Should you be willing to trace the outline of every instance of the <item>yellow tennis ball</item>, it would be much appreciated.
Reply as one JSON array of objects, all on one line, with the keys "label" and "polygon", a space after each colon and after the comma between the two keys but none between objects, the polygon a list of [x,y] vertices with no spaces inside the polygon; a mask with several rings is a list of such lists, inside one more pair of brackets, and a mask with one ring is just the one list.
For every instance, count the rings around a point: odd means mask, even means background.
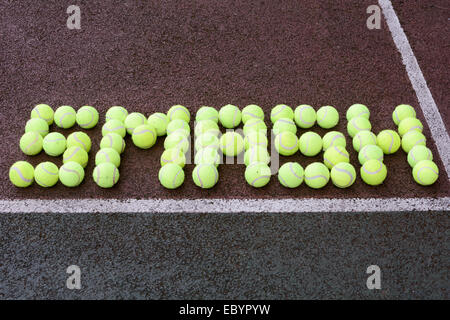
[{"label": "yellow tennis ball", "polygon": [[142,149],[148,149],[152,147],[156,142],[157,138],[156,130],[151,126],[147,124],[146,124],[136,127],[133,131],[132,136],[132,140],[134,144],[138,147]]},{"label": "yellow tennis ball", "polygon": [[415,146],[421,145],[424,146],[426,145],[426,137],[420,132],[415,130],[407,132],[405,135],[404,134],[401,140],[402,149],[407,153]]},{"label": "yellow tennis ball", "polygon": [[108,148],[112,148],[118,152],[120,154],[124,152],[126,145],[125,141],[124,140],[119,134],[113,133],[109,133],[103,137],[100,143],[100,147],[101,149]]},{"label": "yellow tennis ball", "polygon": [[118,181],[120,177],[119,171],[113,163],[109,162],[102,162],[95,167],[92,175],[94,180],[97,185],[103,188],[112,188]]},{"label": "yellow tennis ball", "polygon": [[216,148],[214,149],[219,149],[219,145],[220,143],[219,138],[214,134],[209,132],[199,135],[195,140],[195,149],[198,150],[207,147]]},{"label": "yellow tennis ball", "polygon": [[217,169],[215,165],[213,164],[207,164],[203,163],[201,164],[197,164],[192,173],[192,177],[195,184],[201,188],[206,189],[212,188],[218,182],[219,174]]},{"label": "yellow tennis ball", "polygon": [[325,129],[329,129],[334,127],[338,124],[339,120],[339,114],[337,110],[332,106],[322,106],[317,112],[317,124],[321,127]]},{"label": "yellow tennis ball", "polygon": [[246,167],[245,174],[245,178],[248,184],[256,188],[260,188],[268,184],[270,180],[271,176],[271,172],[270,168],[267,164],[261,163],[254,163]]},{"label": "yellow tennis ball", "polygon": [[181,150],[177,148],[171,148],[164,151],[161,156],[160,161],[161,166],[168,165],[166,164],[173,163],[178,165],[182,168],[184,168],[186,161],[185,153]]},{"label": "yellow tennis ball", "polygon": [[51,162],[44,162],[36,166],[34,173],[34,178],[37,184],[41,186],[46,188],[54,186],[58,181],[59,177],[59,170],[57,166],[53,163]]},{"label": "yellow tennis ball", "polygon": [[276,149],[278,153],[284,156],[290,156],[294,154],[298,151],[299,147],[298,146],[298,139],[296,135],[291,132],[282,132],[276,136],[275,137],[274,141],[275,145],[275,149]]},{"label": "yellow tennis ball", "polygon": [[70,161],[65,163],[60,167],[59,172],[59,179],[62,184],[68,187],[75,187],[80,185],[84,178],[85,173],[83,168],[79,163],[72,161]]},{"label": "yellow tennis ball", "polygon": [[364,146],[371,145],[377,145],[377,137],[373,132],[366,130],[358,132],[355,136],[354,136],[352,141],[353,147],[356,152],[359,152]]},{"label": "yellow tennis ball", "polygon": [[415,118],[416,116],[416,112],[412,106],[411,105],[403,104],[399,104],[395,109],[392,115],[392,119],[397,126],[403,119],[408,118]]},{"label": "yellow tennis ball", "polygon": [[301,128],[311,128],[315,123],[317,119],[317,115],[316,112],[312,106],[308,105],[300,105],[295,109],[294,114],[294,118],[297,125]]},{"label": "yellow tennis ball", "polygon": [[54,123],[59,127],[65,129],[71,128],[75,123],[76,121],[76,113],[74,109],[70,106],[59,106],[61,107],[57,108],[54,114]]},{"label": "yellow tennis ball", "polygon": [[105,136],[110,133],[115,133],[119,135],[123,138],[124,138],[126,134],[126,130],[125,126],[121,121],[114,119],[110,120],[109,120],[103,125],[102,130],[102,135]]},{"label": "yellow tennis ball", "polygon": [[265,148],[269,147],[268,146],[268,139],[266,135],[262,132],[255,131],[251,131],[248,135],[245,136],[244,140],[244,144],[245,150],[247,150],[253,147],[257,146]]},{"label": "yellow tennis ball", "polygon": [[268,153],[267,148],[255,146],[247,150],[244,154],[244,164],[247,166],[253,163],[257,162],[262,163],[269,164],[271,159],[270,158],[269,151]]},{"label": "yellow tennis ball", "polygon": [[281,166],[278,172],[278,177],[279,181],[284,187],[289,188],[295,188],[301,185],[303,181],[304,177],[304,170],[301,165],[295,162],[288,162]]},{"label": "yellow tennis ball", "polygon": [[31,118],[38,118],[46,121],[48,125],[52,124],[54,120],[54,112],[52,108],[49,105],[45,104],[38,104],[32,109],[31,114]]},{"label": "yellow tennis ball", "polygon": [[367,145],[362,148],[358,154],[358,159],[361,165],[362,165],[367,161],[373,159],[375,159],[382,162],[384,158],[384,153],[382,149],[379,146],[375,145]]},{"label": "yellow tennis ball", "polygon": [[350,161],[349,154],[344,147],[340,146],[332,146],[325,151],[323,157],[325,165],[330,169],[331,169],[337,164],[343,162],[349,163]]},{"label": "yellow tennis ball", "polygon": [[264,121],[260,119],[254,118],[250,118],[252,119],[247,120],[244,126],[243,127],[243,132],[245,136],[249,135],[251,131],[252,132],[258,132],[262,133],[266,135],[267,133],[267,127]]},{"label": "yellow tennis ball", "polygon": [[211,120],[202,120],[195,123],[195,135],[197,136],[201,135],[205,133],[210,133],[216,135],[214,136],[219,136],[221,133],[219,129],[219,127],[217,123]]},{"label": "yellow tennis ball", "polygon": [[421,145],[417,145],[412,148],[408,153],[407,160],[409,164],[413,169],[417,163],[422,160],[428,160],[432,161],[433,159],[433,155],[430,149],[425,146]]},{"label": "yellow tennis ball", "polygon": [[167,149],[174,148],[178,148],[184,152],[185,154],[189,149],[190,145],[190,141],[185,135],[181,133],[176,132],[169,135],[165,138],[164,144],[164,148]]},{"label": "yellow tennis ball", "polygon": [[65,136],[60,133],[56,132],[50,132],[43,140],[43,148],[46,154],[52,156],[59,156],[65,152],[67,143]]},{"label": "yellow tennis ball", "polygon": [[294,119],[294,112],[290,106],[283,104],[277,104],[271,111],[270,119],[273,124],[278,120],[282,118],[286,118],[292,120]]},{"label": "yellow tennis ball", "polygon": [[33,118],[33,119],[28,120],[25,127],[25,132],[33,132],[33,131],[37,132],[43,137],[44,137],[48,134],[49,130],[49,126],[45,120],[37,118]]},{"label": "yellow tennis ball", "polygon": [[415,181],[419,184],[423,186],[426,186],[431,185],[436,182],[439,176],[439,170],[437,166],[433,161],[427,160],[421,160],[414,166],[412,174]]},{"label": "yellow tennis ball", "polygon": [[32,155],[36,155],[40,153],[42,151],[43,145],[43,139],[41,135],[37,132],[31,132],[26,133],[21,137],[20,142],[20,148],[24,154],[32,156]]},{"label": "yellow tennis ball", "polygon": [[349,135],[353,138],[358,132],[363,131],[370,131],[372,128],[371,124],[369,120],[363,117],[355,117],[350,120],[347,125],[347,130]]},{"label": "yellow tennis ball", "polygon": [[180,119],[188,123],[189,123],[190,119],[190,114],[189,110],[185,107],[181,105],[174,105],[168,110],[167,115],[169,119],[169,121],[172,121],[176,119]]},{"label": "yellow tennis ball", "polygon": [[216,148],[208,147],[206,147],[198,150],[195,155],[194,162],[196,164],[212,164],[216,166],[218,166],[219,165],[221,161],[221,157],[219,153]]},{"label": "yellow tennis ball", "polygon": [[395,131],[391,130],[383,130],[378,134],[377,139],[377,145],[383,150],[384,154],[392,154],[396,152],[400,148],[401,144],[401,140],[399,135]]},{"label": "yellow tennis ball", "polygon": [[222,107],[219,112],[219,120],[223,127],[230,129],[237,127],[241,123],[242,115],[240,110],[237,106],[229,104]]},{"label": "yellow tennis ball", "polygon": [[314,162],[310,164],[305,168],[304,176],[305,182],[310,188],[319,189],[325,187],[329,181],[330,177],[330,173],[327,167],[322,163],[318,162]]},{"label": "yellow tennis ball", "polygon": [[175,189],[179,187],[183,184],[185,177],[185,175],[183,169],[178,165],[176,164],[170,163],[168,164],[163,166],[160,170],[158,176],[160,182],[165,188],[170,189]]},{"label": "yellow tennis ball", "polygon": [[113,107],[109,108],[107,112],[106,111],[105,120],[106,122],[112,120],[117,120],[123,123],[128,115],[128,112],[124,107],[120,106],[111,106]]},{"label": "yellow tennis ball", "polygon": [[89,136],[86,133],[78,131],[79,132],[74,132],[67,137],[67,148],[74,147],[72,146],[77,146],[82,147],[88,153],[91,149],[91,140]]},{"label": "yellow tennis ball", "polygon": [[188,123],[183,120],[179,119],[175,119],[175,120],[170,121],[167,126],[166,130],[169,135],[175,132],[178,132],[184,134],[187,138],[190,134],[190,127]]},{"label": "yellow tennis ball", "polygon": [[298,140],[298,148],[303,155],[311,157],[316,155],[322,150],[323,144],[322,138],[321,138],[319,134],[310,131],[303,134],[302,134]]},{"label": "yellow tennis ball", "polygon": [[219,119],[219,113],[215,108],[207,106],[203,106],[197,111],[195,120],[198,122],[204,120],[210,120],[216,122],[214,123],[218,123]]},{"label": "yellow tennis ball", "polygon": [[236,156],[240,154],[243,150],[244,148],[244,144],[242,136],[239,133],[235,132],[226,132],[225,134],[221,136],[220,141],[220,148],[223,154],[227,156]]},{"label": "yellow tennis ball", "polygon": [[287,131],[291,132],[295,134],[297,133],[297,127],[294,121],[290,119],[286,118],[279,118],[274,124],[272,129],[274,134],[276,135],[281,133],[282,132]]},{"label": "yellow tennis ball", "polygon": [[370,117],[370,112],[366,105],[360,104],[352,104],[354,105],[350,106],[346,113],[346,117],[349,122],[352,118],[359,117],[363,117],[367,119],[371,118]]},{"label": "yellow tennis ball", "polygon": [[407,132],[411,131],[415,131],[422,132],[423,130],[423,126],[420,120],[416,118],[405,118],[399,123],[398,130],[399,134],[403,137]]},{"label": "yellow tennis ball", "polygon": [[33,182],[34,178],[34,169],[32,165],[25,161],[18,161],[13,164],[10,168],[9,173],[9,178],[12,183],[17,187],[26,187],[30,186]]},{"label": "yellow tennis ball", "polygon": [[351,186],[355,182],[356,178],[356,172],[354,166],[349,163],[343,162],[339,162],[341,163],[336,164],[331,170],[330,176],[333,183],[336,187],[343,188],[347,188]]},{"label": "yellow tennis ball", "polygon": [[77,112],[76,117],[76,121],[79,126],[84,129],[90,129],[96,126],[98,122],[99,118],[99,114],[97,110],[94,107],[90,106],[82,106]]},{"label": "yellow tennis ball", "polygon": [[370,159],[363,164],[360,170],[361,177],[366,184],[370,185],[375,186],[379,185],[383,183],[387,176],[387,169],[383,162],[375,159]]},{"label": "yellow tennis ball", "polygon": [[95,157],[95,162],[96,166],[97,166],[102,163],[107,163],[105,162],[111,163],[118,168],[119,168],[121,161],[120,155],[117,151],[112,148],[103,148],[98,151]]},{"label": "yellow tennis ball", "polygon": [[147,123],[153,127],[154,127],[158,136],[162,136],[166,135],[167,131],[167,126],[169,122],[169,120],[166,114],[157,112],[149,116]]},{"label": "yellow tennis ball", "polygon": [[147,123],[147,118],[141,113],[137,112],[134,112],[129,114],[126,118],[124,122],[125,127],[128,134],[132,135],[135,128],[142,125],[146,125]]},{"label": "yellow tennis ball", "polygon": [[264,113],[263,109],[259,106],[254,104],[249,104],[251,105],[248,105],[242,109],[242,122],[245,124],[248,120],[253,119],[265,120],[264,119]]},{"label": "yellow tennis ball", "polygon": [[330,147],[336,145],[337,145],[341,146],[345,148],[346,146],[346,139],[344,135],[340,132],[336,131],[330,131],[325,134],[322,139],[323,149],[324,151]]},{"label": "yellow tennis ball", "polygon": [[74,147],[76,146],[68,148],[64,153],[63,156],[63,163],[71,162],[75,162],[79,164],[84,168],[85,168],[88,162],[88,155],[86,151],[81,147]]}]

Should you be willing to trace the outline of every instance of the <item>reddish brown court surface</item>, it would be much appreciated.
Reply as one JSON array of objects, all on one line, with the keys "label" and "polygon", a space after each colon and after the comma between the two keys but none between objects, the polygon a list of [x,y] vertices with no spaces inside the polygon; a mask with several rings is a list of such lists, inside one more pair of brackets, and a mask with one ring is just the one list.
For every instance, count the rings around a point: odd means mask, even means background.
[{"label": "reddish brown court surface", "polygon": [[[392,197],[436,197],[449,195],[449,183],[429,130],[387,25],[383,22],[381,30],[369,30],[366,26],[366,8],[375,1],[254,1],[250,2],[220,1],[144,1],[83,2],[81,6],[82,22],[81,30],[69,30],[66,25],[68,1],[4,1],[0,4],[1,72],[0,91],[2,146],[0,189],[1,198],[139,198],[314,198]],[[148,115],[157,111],[165,112],[172,104],[183,104],[189,108],[193,118],[199,106],[208,105],[218,108],[229,103],[240,106],[255,103],[263,107],[268,121],[271,108],[280,102],[290,105],[310,104],[317,108],[330,104],[340,111],[340,123],[336,129],[346,133],[345,111],[352,103],[364,103],[370,107],[374,133],[387,128],[396,129],[390,115],[397,104],[406,103],[413,105],[425,127],[424,131],[441,173],[437,182],[431,187],[421,187],[414,182],[403,151],[385,158],[389,176],[381,187],[369,187],[359,178],[351,188],[340,190],[330,183],[321,190],[313,190],[304,185],[292,190],[281,187],[276,176],[262,189],[251,188],[244,180],[244,165],[221,165],[219,182],[212,190],[201,190],[191,180],[193,165],[186,166],[186,180],[183,186],[173,191],[166,190],[158,182],[159,159],[163,149],[163,138],[150,150],[138,150],[128,138],[120,169],[121,180],[113,189],[104,190],[96,186],[91,177],[106,110],[113,105],[123,105],[130,111],[139,111]],[[35,185],[25,189],[17,189],[8,181],[8,169],[15,161],[26,160],[35,165],[42,161],[53,161],[59,165],[62,159],[45,156],[27,157],[20,152],[18,142],[33,105],[45,102],[54,107],[65,104],[78,108],[83,105],[93,105],[101,112],[101,121],[95,129],[87,131],[93,141],[86,178],[79,188],[69,189],[60,184],[48,190]],[[415,35],[411,42],[414,49],[418,49],[418,59],[423,65],[425,78],[430,77],[432,93],[437,95],[436,102],[448,109],[448,97],[440,80],[446,71],[434,64],[436,60],[428,58],[425,43],[416,32],[439,28],[430,17],[437,8],[425,7],[429,23],[419,22],[415,27],[403,13],[416,9],[403,1],[394,1],[394,8],[399,8],[401,22],[406,21],[406,35]],[[299,161],[303,167],[314,161],[321,161],[321,157],[307,158],[298,154],[280,161]],[[357,156],[347,135],[347,143],[352,162],[359,171]],[[444,62],[449,60],[448,50],[437,55],[437,44],[430,50]],[[62,131],[52,126],[51,130],[61,131],[66,135],[81,128]],[[436,35],[433,44],[446,41]],[[322,135],[326,132],[316,126],[312,129]]]}]

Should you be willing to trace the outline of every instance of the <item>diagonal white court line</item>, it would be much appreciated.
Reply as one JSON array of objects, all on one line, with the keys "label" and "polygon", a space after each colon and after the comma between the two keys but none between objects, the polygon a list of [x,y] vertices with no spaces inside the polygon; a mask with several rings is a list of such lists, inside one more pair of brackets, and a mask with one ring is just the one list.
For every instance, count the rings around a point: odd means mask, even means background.
[{"label": "diagonal white court line", "polygon": [[432,136],[435,141],[439,154],[447,174],[447,178],[450,179],[450,139],[435,101],[434,100],[413,51],[396,14],[390,0],[378,0],[379,4],[382,9],[384,15],[395,44],[402,57],[403,64],[405,65],[408,76],[415,91],[421,108],[423,112],[425,119],[429,125]]}]

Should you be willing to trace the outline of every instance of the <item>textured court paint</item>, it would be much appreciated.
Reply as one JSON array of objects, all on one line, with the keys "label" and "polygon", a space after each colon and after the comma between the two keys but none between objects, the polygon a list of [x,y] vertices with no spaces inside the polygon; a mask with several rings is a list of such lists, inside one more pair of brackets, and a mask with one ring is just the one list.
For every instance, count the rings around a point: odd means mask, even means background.
[{"label": "textured court paint", "polygon": [[402,57],[403,64],[404,64],[412,85],[415,91],[424,115],[429,127],[445,169],[448,179],[450,179],[450,139],[436,103],[429,89],[423,74],[406,36],[401,26],[398,18],[392,6],[391,0],[379,0],[379,4],[382,8],[385,18],[392,35],[394,41]]}]

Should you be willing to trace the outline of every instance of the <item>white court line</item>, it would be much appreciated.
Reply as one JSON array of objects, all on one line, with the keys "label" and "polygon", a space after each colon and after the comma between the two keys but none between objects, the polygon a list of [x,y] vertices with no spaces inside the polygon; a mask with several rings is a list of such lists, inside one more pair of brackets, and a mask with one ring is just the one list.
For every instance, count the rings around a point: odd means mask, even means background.
[{"label": "white court line", "polygon": [[396,46],[402,57],[403,64],[405,65],[408,76],[415,91],[421,108],[423,112],[425,119],[429,125],[432,136],[435,142],[441,159],[447,174],[448,179],[450,179],[450,139],[435,101],[434,100],[419,65],[397,16],[390,0],[378,0],[379,4],[382,10]]},{"label": "white court line", "polygon": [[421,211],[425,212],[438,211],[448,211],[450,206],[450,196],[441,198],[374,198],[360,199],[356,198],[348,199],[317,199],[313,198],[303,199],[199,199],[193,200],[153,199],[143,200],[131,199],[119,200],[115,199],[105,200],[96,199],[46,200],[36,200],[32,199],[24,201],[10,200],[0,200],[0,212],[5,213],[137,213],[264,213],[283,213],[354,212],[408,212]]}]

